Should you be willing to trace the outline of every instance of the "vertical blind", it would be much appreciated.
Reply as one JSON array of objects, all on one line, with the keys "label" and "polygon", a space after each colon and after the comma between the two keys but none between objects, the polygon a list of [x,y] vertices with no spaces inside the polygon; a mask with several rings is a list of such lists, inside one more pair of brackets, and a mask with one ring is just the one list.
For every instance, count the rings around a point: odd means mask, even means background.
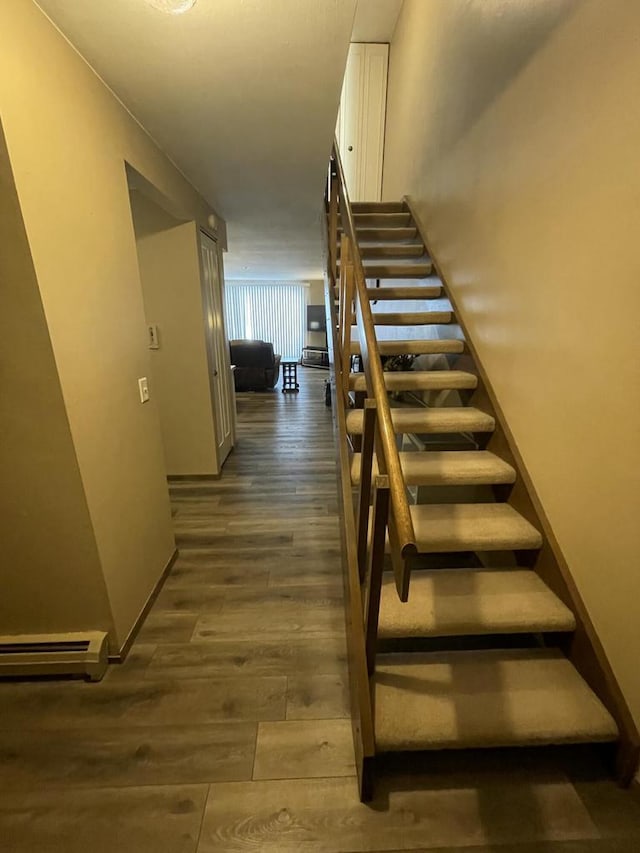
[{"label": "vertical blind", "polygon": [[233,281],[227,280],[225,288],[225,311],[228,336],[230,340],[239,339],[261,340],[273,343],[275,353],[279,354],[284,358],[300,358],[305,341],[306,313],[306,286],[301,283],[288,283]]}]

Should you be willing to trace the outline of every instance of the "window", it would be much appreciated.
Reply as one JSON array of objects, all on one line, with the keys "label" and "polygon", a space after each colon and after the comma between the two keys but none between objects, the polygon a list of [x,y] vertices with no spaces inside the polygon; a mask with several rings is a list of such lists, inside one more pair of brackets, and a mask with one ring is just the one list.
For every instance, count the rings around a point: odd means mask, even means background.
[{"label": "window", "polygon": [[302,283],[285,283],[238,281],[227,280],[225,288],[225,309],[227,328],[229,339],[247,339],[264,340],[273,344],[275,352],[286,358],[300,358],[305,342],[306,285]]}]

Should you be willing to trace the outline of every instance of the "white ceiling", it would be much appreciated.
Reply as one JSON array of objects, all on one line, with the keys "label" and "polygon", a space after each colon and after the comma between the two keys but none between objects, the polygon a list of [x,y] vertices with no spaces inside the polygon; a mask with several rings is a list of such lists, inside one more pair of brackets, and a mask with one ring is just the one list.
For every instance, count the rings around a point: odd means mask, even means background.
[{"label": "white ceiling", "polygon": [[[227,222],[229,249],[225,262],[227,277],[277,279],[306,279],[322,277],[320,227],[323,188],[354,14],[355,0],[197,0],[195,7],[185,15],[167,15],[138,0],[36,0],[41,7]],[[389,6],[397,6],[395,0],[383,0]]]}]

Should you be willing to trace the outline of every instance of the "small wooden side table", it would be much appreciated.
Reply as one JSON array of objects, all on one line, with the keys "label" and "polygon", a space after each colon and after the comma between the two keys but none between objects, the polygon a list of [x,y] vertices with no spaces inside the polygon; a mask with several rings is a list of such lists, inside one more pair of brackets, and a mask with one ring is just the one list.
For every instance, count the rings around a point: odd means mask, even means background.
[{"label": "small wooden side table", "polygon": [[299,385],[297,379],[297,371],[298,361],[293,359],[287,359],[281,361],[282,367],[282,393],[295,393],[299,392]]}]

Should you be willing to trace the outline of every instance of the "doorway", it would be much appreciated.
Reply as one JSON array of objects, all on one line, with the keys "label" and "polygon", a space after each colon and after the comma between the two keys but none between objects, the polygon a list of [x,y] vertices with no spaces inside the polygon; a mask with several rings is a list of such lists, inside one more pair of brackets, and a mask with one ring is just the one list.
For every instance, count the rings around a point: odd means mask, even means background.
[{"label": "doorway", "polygon": [[382,43],[352,43],[349,50],[341,98],[336,131],[350,201],[381,201],[386,108],[389,45]]},{"label": "doorway", "polygon": [[228,346],[224,318],[224,305],[222,289],[221,260],[218,244],[205,232],[199,231],[202,272],[202,296],[205,318],[205,333],[211,390],[216,428],[216,452],[219,469],[223,465],[233,446],[235,438],[235,405]]},{"label": "doorway", "polygon": [[[219,264],[205,266],[201,257],[201,232],[196,222],[184,218],[141,176],[128,168],[131,209],[146,327],[149,362],[146,368],[151,404],[158,412],[163,443],[166,476],[171,480],[186,477],[218,476],[233,441],[233,430],[228,427],[233,418],[228,405],[221,405],[214,394],[220,386],[212,380],[210,348],[209,317],[215,317],[212,289],[221,300]],[[223,339],[221,345],[223,354],[227,343]],[[222,432],[226,440],[218,439]],[[217,250],[217,243],[210,241]]]}]

